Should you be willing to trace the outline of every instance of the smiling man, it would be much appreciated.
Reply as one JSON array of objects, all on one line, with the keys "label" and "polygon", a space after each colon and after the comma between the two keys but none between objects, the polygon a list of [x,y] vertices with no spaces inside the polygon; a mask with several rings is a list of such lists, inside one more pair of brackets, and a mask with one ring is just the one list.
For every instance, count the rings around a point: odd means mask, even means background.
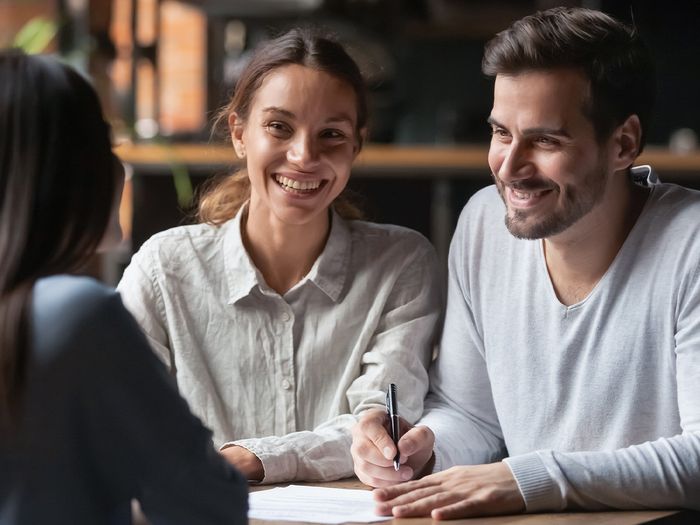
[{"label": "smiling man", "polygon": [[391,463],[396,450],[385,429],[385,413],[370,411],[354,429],[352,451],[358,478],[377,489],[378,510],[399,516],[428,515],[439,519],[479,515],[571,509],[700,507],[700,199],[700,192],[658,182],[650,167],[631,168],[644,145],[653,97],[653,72],[650,58],[636,31],[602,13],[578,8],[557,8],[526,17],[495,37],[486,47],[483,72],[495,78],[489,159],[495,185],[478,192],[465,206],[450,251],[448,304],[439,357],[433,365],[425,413],[415,428],[407,425],[398,445],[402,466],[396,472]]}]

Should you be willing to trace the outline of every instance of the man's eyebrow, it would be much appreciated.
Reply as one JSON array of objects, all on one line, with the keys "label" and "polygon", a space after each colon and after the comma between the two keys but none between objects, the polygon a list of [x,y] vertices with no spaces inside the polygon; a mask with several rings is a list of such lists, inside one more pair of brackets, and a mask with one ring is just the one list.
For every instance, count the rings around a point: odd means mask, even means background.
[{"label": "man's eyebrow", "polygon": [[[565,128],[536,127],[524,129],[522,134],[526,136],[533,135],[550,135],[562,137],[567,138],[571,138],[571,136]],[[490,116],[487,120],[488,124],[497,127],[502,128],[507,130],[508,128]]]},{"label": "man's eyebrow", "polygon": [[490,125],[503,128],[505,129],[505,126],[504,126],[497,121],[496,119],[491,116],[489,116],[487,120],[487,123]]},{"label": "man's eyebrow", "polygon": [[562,137],[567,138],[571,138],[570,134],[563,128],[536,127],[537,128],[530,128],[523,130],[523,134],[527,136],[532,135],[549,135]]}]

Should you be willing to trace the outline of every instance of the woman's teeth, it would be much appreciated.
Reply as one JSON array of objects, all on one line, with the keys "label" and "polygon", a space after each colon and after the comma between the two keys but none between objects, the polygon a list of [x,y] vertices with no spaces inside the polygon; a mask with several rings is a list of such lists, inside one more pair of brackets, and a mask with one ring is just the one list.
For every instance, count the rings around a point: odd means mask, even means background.
[{"label": "woman's teeth", "polygon": [[275,178],[276,181],[285,188],[299,190],[303,191],[314,190],[318,188],[321,184],[321,180],[315,181],[300,181],[288,178],[280,175],[276,175]]}]

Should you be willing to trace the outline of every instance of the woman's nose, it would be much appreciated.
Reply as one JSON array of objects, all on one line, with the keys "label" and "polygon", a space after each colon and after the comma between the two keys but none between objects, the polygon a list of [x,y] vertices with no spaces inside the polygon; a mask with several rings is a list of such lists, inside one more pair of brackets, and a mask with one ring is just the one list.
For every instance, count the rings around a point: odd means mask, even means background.
[{"label": "woman's nose", "polygon": [[299,134],[290,144],[287,154],[288,160],[303,169],[307,169],[317,163],[319,154],[318,150],[318,146],[313,138],[307,134]]}]

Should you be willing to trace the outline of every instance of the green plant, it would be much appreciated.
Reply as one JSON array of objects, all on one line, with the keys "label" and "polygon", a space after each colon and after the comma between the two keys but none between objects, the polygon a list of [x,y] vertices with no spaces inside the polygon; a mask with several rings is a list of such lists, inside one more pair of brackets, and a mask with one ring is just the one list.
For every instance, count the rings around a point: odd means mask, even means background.
[{"label": "green plant", "polygon": [[[36,17],[29,20],[16,34],[12,43],[12,47],[21,48],[25,53],[34,54],[43,52],[55,36],[58,30],[58,23],[44,17]],[[192,204],[193,198],[193,190],[190,175],[185,165],[178,160],[171,145],[161,137],[157,137],[155,141],[166,149],[168,158],[168,163],[172,173],[178,203],[182,208],[186,208]]]},{"label": "green plant", "polygon": [[[172,174],[177,197],[178,203],[183,209],[191,206],[193,199],[193,191],[191,179],[188,170],[184,164],[176,160],[171,156],[169,163]],[[172,148],[169,148],[172,152]]]},{"label": "green plant", "polygon": [[29,54],[35,54],[40,53],[45,50],[48,45],[55,36],[57,32],[58,28],[57,24],[53,21],[43,17],[37,17],[30,20],[19,30],[14,39],[12,45],[23,50]]}]

